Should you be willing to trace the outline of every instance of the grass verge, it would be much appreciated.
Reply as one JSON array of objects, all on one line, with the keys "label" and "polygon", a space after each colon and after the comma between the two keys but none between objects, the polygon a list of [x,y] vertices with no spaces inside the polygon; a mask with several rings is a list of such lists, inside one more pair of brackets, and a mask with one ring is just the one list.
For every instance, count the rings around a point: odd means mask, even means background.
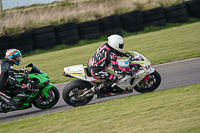
[{"label": "grass verge", "polygon": [[[150,60],[153,65],[158,64],[184,59],[195,57],[200,57],[200,29],[197,27],[200,27],[200,22],[196,22],[198,23],[194,23],[180,26],[143,34],[132,36],[127,35],[124,39],[125,44],[124,51],[128,50],[132,50],[137,51],[145,56]],[[49,52],[23,58],[22,63],[20,67],[25,67],[28,63],[32,63],[39,67],[43,71],[48,74],[50,78],[52,83],[59,83],[66,82],[73,79],[64,77],[62,75],[63,68],[69,66],[73,65],[82,64],[86,65],[87,62],[91,57],[95,51],[104,41],[99,41],[101,42],[96,42],[85,45],[76,45],[79,47],[73,47],[66,49]],[[107,40],[105,37],[105,41]]]},{"label": "grass verge", "polygon": [[50,114],[32,117],[12,122],[0,124],[0,133],[10,132],[15,133],[35,132],[52,133],[56,133],[65,132],[72,133],[76,132],[80,133],[90,133],[94,132],[103,133],[107,132],[112,133],[134,133],[138,132],[153,133],[196,133],[200,131],[200,103],[199,105],[200,97],[199,98],[200,90],[200,84],[199,84],[173,89],[162,91],[158,91],[150,93],[118,99],[113,100],[97,104],[74,108],[69,110]]},{"label": "grass verge", "polygon": [[140,10],[144,10],[158,7],[163,6],[168,6],[182,2],[182,0],[125,0],[66,0],[61,2],[54,2],[50,4],[40,5],[33,5],[26,7],[16,8],[5,10],[0,13],[0,35],[6,34],[10,35],[30,30],[36,28],[49,25],[56,25],[64,23],[73,21],[78,22],[83,22],[87,21],[94,20],[115,14],[120,14],[140,9]]}]

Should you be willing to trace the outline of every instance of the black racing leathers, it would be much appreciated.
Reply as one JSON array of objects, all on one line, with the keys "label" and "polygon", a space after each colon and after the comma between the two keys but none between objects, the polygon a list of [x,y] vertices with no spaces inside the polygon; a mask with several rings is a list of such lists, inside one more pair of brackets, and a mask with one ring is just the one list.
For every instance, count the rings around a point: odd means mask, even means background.
[{"label": "black racing leathers", "polygon": [[[109,72],[105,70],[108,65],[111,64],[113,68],[115,73],[120,74],[128,74],[131,72],[126,70],[125,70],[119,67],[117,61],[117,56],[126,56],[126,54],[122,52],[117,52],[111,47],[110,47],[108,43],[104,43],[98,48],[92,57],[88,62],[87,66],[90,73],[93,77],[99,80],[105,81],[104,84],[108,84],[109,81],[110,85],[118,82],[118,77]],[[103,87],[106,88],[110,86],[108,86]]]},{"label": "black racing leathers", "polygon": [[14,68],[12,64],[12,63],[7,60],[2,60],[4,61],[0,61],[0,100],[1,100],[7,104],[11,106],[17,107],[15,106],[17,106],[15,102],[12,99],[12,98],[7,95],[6,94],[4,90],[4,89],[7,84],[18,87],[22,87],[23,85],[23,84],[17,81],[15,77],[14,72],[18,73],[22,71],[18,70],[14,70]]}]

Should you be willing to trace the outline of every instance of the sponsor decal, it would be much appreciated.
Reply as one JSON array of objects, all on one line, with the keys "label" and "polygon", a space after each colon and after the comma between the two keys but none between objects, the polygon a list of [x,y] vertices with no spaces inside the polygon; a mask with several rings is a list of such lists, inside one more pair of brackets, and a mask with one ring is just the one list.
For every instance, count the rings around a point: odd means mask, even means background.
[{"label": "sponsor decal", "polygon": [[123,62],[127,65],[128,65],[128,62],[126,61]]}]

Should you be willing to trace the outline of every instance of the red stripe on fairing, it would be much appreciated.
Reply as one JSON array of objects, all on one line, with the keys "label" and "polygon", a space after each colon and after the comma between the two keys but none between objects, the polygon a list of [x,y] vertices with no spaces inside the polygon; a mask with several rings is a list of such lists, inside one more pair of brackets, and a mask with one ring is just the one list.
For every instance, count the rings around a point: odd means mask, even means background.
[{"label": "red stripe on fairing", "polygon": [[91,73],[94,78],[99,80],[103,81],[105,80],[100,79],[95,76],[94,77],[93,70],[91,68]]},{"label": "red stripe on fairing", "polygon": [[113,74],[110,74],[112,75],[109,77],[110,81],[113,77]]},{"label": "red stripe on fairing", "polygon": [[111,61],[111,63],[117,63],[117,61]]},{"label": "red stripe on fairing", "polygon": [[104,49],[110,50],[105,44],[96,54],[96,55]]},{"label": "red stripe on fairing", "polygon": [[118,69],[122,69],[121,70],[126,72],[127,71],[122,68],[118,66]]}]

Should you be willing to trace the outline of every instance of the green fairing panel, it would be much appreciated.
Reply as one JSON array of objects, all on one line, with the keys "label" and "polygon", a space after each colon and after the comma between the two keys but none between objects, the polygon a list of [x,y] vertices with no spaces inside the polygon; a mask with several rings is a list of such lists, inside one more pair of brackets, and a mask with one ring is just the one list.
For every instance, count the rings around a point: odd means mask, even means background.
[{"label": "green fairing panel", "polygon": [[16,80],[21,82],[22,80],[23,82],[24,78],[16,78]]},{"label": "green fairing panel", "polygon": [[41,84],[42,83],[46,81],[49,80],[49,76],[48,78],[47,74],[44,73],[40,74],[35,73],[33,74],[29,74],[29,78],[31,79],[35,78],[39,80]]}]

